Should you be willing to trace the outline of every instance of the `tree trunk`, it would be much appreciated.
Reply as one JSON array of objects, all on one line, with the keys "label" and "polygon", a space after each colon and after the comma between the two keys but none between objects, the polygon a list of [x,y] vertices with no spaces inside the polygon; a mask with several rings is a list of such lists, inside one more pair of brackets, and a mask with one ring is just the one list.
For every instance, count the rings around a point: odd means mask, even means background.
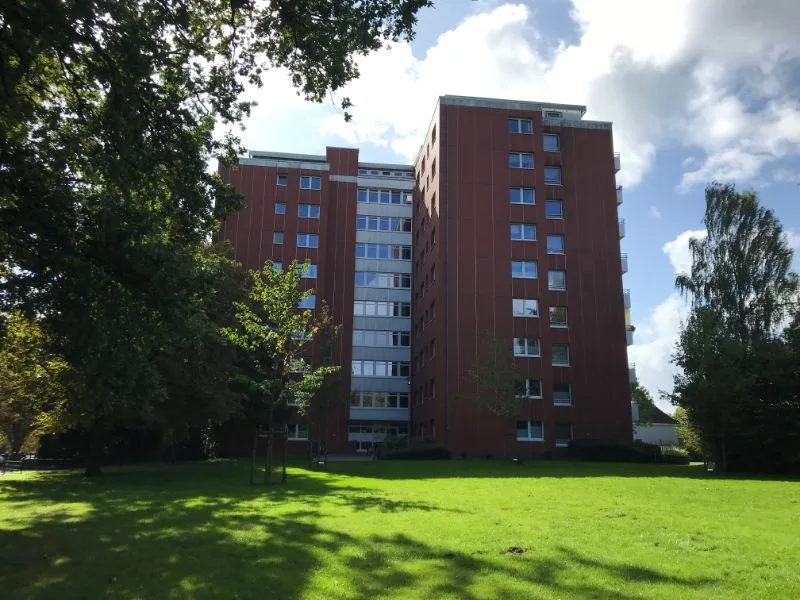
[{"label": "tree trunk", "polygon": [[86,458],[85,473],[85,477],[92,477],[102,475],[101,465],[103,454],[105,438],[105,430],[99,422],[95,422],[90,432],[90,442]]}]

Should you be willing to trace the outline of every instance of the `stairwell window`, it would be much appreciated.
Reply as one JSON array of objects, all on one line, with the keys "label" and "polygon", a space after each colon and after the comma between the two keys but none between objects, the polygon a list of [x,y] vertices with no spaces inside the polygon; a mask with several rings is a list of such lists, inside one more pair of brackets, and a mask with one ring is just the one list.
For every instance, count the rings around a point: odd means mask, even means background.
[{"label": "stairwell window", "polygon": [[534,188],[516,187],[509,188],[509,204],[535,205],[535,201]]},{"label": "stairwell window", "polygon": [[553,400],[555,405],[568,406],[572,404],[571,399],[571,387],[569,383],[556,383],[553,387]]},{"label": "stairwell window", "polygon": [[533,125],[531,119],[513,118],[508,118],[508,132],[514,134],[529,134],[533,133]]},{"label": "stairwell window", "polygon": [[547,254],[565,254],[565,239],[563,235],[547,235]]},{"label": "stairwell window", "polygon": [[562,200],[545,200],[545,215],[547,219],[563,219],[563,204]]},{"label": "stairwell window", "polygon": [[286,212],[286,204],[284,203],[276,203],[275,206],[275,214],[278,215],[284,215]]},{"label": "stairwell window", "polygon": [[514,338],[514,355],[520,357],[541,357],[540,346],[540,342],[539,338]]},{"label": "stairwell window", "polygon": [[561,167],[549,166],[544,167],[544,180],[546,184],[553,185],[561,185],[562,181],[561,172]]},{"label": "stairwell window", "polygon": [[549,316],[550,326],[554,328],[567,328],[567,308],[562,306],[553,306],[549,308]]},{"label": "stairwell window", "polygon": [[548,273],[548,289],[552,291],[566,291],[566,272],[563,270],[550,270]]},{"label": "stairwell window", "polygon": [[510,223],[510,234],[511,240],[518,241],[536,241],[536,228],[535,224],[517,223]]},{"label": "stairwell window", "polygon": [[545,151],[552,152],[560,152],[560,136],[557,134],[544,134],[543,143]]},{"label": "stairwell window", "polygon": [[300,189],[313,190],[321,190],[321,178],[314,176],[301,176],[300,181]]},{"label": "stairwell window", "polygon": [[569,366],[570,362],[570,357],[569,344],[553,344],[552,349],[552,366]]},{"label": "stairwell window", "polygon": [[512,278],[537,279],[537,265],[536,261],[518,261],[512,261]]},{"label": "stairwell window", "polygon": [[514,152],[509,152],[509,167],[513,169],[534,169],[534,159],[532,153]]},{"label": "stairwell window", "polygon": [[544,441],[543,426],[541,421],[518,421],[516,428],[516,437],[517,441]]}]

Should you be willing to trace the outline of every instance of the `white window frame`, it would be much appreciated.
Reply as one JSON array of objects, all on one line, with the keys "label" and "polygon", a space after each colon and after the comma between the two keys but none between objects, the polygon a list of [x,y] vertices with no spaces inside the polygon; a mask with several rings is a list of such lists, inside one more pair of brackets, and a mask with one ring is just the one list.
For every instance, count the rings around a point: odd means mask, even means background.
[{"label": "white window frame", "polygon": [[[527,152],[510,151],[508,161],[509,168],[513,169],[532,170],[535,168],[535,159],[533,153]],[[531,166],[522,166],[523,162],[523,156],[530,156],[531,162]],[[512,158],[513,156],[516,160],[512,163]],[[513,163],[516,162],[516,165]]]},{"label": "white window frame", "polygon": [[300,274],[301,279],[317,279],[318,267],[316,263],[300,263],[297,265],[299,276]]},{"label": "white window frame", "polygon": [[[527,420],[525,421],[518,421],[515,431],[516,440],[523,442],[541,442],[545,441],[544,434],[544,425],[542,421],[537,421]],[[519,437],[519,429],[518,425],[523,422],[527,424],[527,437]],[[532,437],[531,433],[533,428],[532,429],[532,424],[538,424],[538,428],[541,432],[541,437]]]},{"label": "white window frame", "polygon": [[[508,117],[508,133],[513,134],[519,134],[528,135],[533,134],[533,119],[513,117]],[[527,124],[529,126],[528,131],[525,131],[523,124]]]},{"label": "white window frame", "polygon": [[[564,306],[550,306],[549,309],[549,323],[552,328],[568,328],[568,307]],[[563,309],[565,318],[564,322],[553,321],[553,311],[556,309]]]},{"label": "white window frame", "polygon": [[[536,225],[535,223],[510,223],[510,239],[513,241],[536,241],[537,236]],[[514,230],[515,226],[519,228],[520,237],[514,237]],[[526,233],[532,234],[532,237],[527,237]]]},{"label": "white window frame", "polygon": [[[571,406],[572,404],[571,384],[567,383],[554,383],[553,386],[553,402],[555,406]],[[556,386],[558,385],[567,386],[568,397],[567,401],[558,401],[556,395]]]},{"label": "white window frame", "polygon": [[[535,378],[523,378],[524,386],[524,394],[520,397],[527,399],[543,399],[542,384],[542,380]],[[538,381],[538,396],[531,393],[531,381]]]},{"label": "white window frame", "polygon": [[311,294],[299,301],[297,308],[301,309],[314,310],[316,307],[316,294]]},{"label": "white window frame", "polygon": [[286,203],[284,202],[276,202],[275,205],[275,214],[278,215],[285,215],[286,213]]},{"label": "white window frame", "polygon": [[300,190],[321,190],[321,177],[315,176],[300,176]]},{"label": "white window frame", "polygon": [[[548,270],[548,290],[553,291],[566,291],[567,287],[566,274],[566,270],[561,270],[555,269],[557,270]],[[563,273],[564,276],[563,279],[564,284],[563,287],[553,287],[551,280],[551,275],[552,275],[557,273]]]},{"label": "white window frame", "polygon": [[[551,152],[560,152],[560,135],[552,133],[545,133],[543,136],[543,145],[544,151]],[[555,146],[548,147],[547,140],[555,139]]]},{"label": "white window frame", "polygon": [[[512,316],[520,318],[537,318],[540,316],[539,309],[539,299],[512,298]],[[521,311],[516,310],[519,307]],[[532,310],[534,314],[530,314]]]},{"label": "white window frame", "polygon": [[[529,338],[525,337],[519,338],[515,337],[513,343],[513,352],[515,357],[536,358],[541,358],[541,342],[540,338]],[[521,353],[517,351],[521,347],[522,349]],[[535,349],[537,353],[531,353]]]},{"label": "white window frame", "polygon": [[[565,236],[562,234],[548,234],[546,237],[547,250],[547,254],[554,255],[565,255]],[[551,239],[561,241],[561,250],[555,250],[551,249],[550,244]]]},{"label": "white window frame", "polygon": [[282,187],[286,187],[288,184],[288,175],[286,174],[282,174],[278,173],[276,179],[276,186]]},{"label": "white window frame", "polygon": [[[297,239],[296,246],[299,248],[319,248],[319,234],[314,233],[298,232],[297,235]],[[316,242],[315,244],[312,244],[312,240]],[[303,243],[300,241],[303,240]]]},{"label": "white window frame", "polygon": [[[562,172],[560,166],[545,166],[544,171],[544,183],[548,185],[562,185]],[[558,179],[548,178],[548,171],[552,173],[555,169],[558,174]]]},{"label": "white window frame", "polygon": [[[288,440],[293,441],[309,441],[309,426],[306,424],[295,423],[288,425],[289,431],[289,435]],[[305,437],[300,436],[301,431],[305,431]]]},{"label": "white window frame", "polygon": [[281,245],[284,244],[285,235],[283,231],[274,231],[273,234],[273,239],[272,243]]},{"label": "white window frame", "polygon": [[[512,260],[512,278],[523,279],[538,279],[538,266],[537,261],[533,260]],[[514,264],[519,262],[522,266],[522,275],[514,275]],[[533,275],[531,276],[525,267],[525,265],[530,265],[531,263],[533,266]]]},{"label": "white window frame", "polygon": [[[321,212],[321,207],[319,204],[309,203],[302,203],[298,205],[298,218],[311,219],[319,219]],[[313,211],[312,207],[316,207],[316,214],[310,214],[315,211]],[[307,214],[302,214],[305,212]]]},{"label": "white window frame", "polygon": [[[546,219],[551,220],[564,220],[564,209],[563,200],[559,199],[547,199],[545,202],[545,215]],[[547,202],[557,202],[560,207],[560,211],[559,216],[550,216],[547,211]]]},{"label": "white window frame", "polygon": [[[509,204],[515,205],[532,206],[536,204],[535,193],[535,188],[531,187],[509,187]],[[530,202],[525,201],[526,192],[530,192]]]},{"label": "white window frame", "polygon": [[[551,348],[551,365],[561,367],[570,367],[570,348],[569,344],[559,343],[554,343]],[[556,357],[553,351],[555,348],[561,346],[566,347],[566,361],[556,361]]]}]

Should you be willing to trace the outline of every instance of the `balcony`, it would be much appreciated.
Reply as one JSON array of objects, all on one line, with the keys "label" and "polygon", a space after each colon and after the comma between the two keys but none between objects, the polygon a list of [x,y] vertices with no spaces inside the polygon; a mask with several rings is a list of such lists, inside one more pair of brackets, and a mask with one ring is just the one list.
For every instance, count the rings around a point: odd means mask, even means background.
[{"label": "balcony", "polygon": [[629,309],[630,309],[631,305],[630,296],[630,291],[631,290],[628,289],[624,290],[624,308]]},{"label": "balcony", "polygon": [[622,204],[623,200],[623,187],[621,186],[617,186],[616,189],[616,194],[617,204],[618,206]]},{"label": "balcony", "polygon": [[628,271],[628,257],[627,253],[623,253],[622,255],[621,253],[621,269],[623,274],[627,273]]},{"label": "balcony", "polygon": [[620,153],[614,153],[613,157],[614,171],[615,173],[619,172],[621,168],[621,164]]},{"label": "balcony", "polygon": [[633,337],[634,327],[631,327],[626,329],[626,345],[630,347],[633,343]]},{"label": "balcony", "polygon": [[637,376],[636,372],[635,363],[633,364],[628,367],[629,381],[632,385],[633,384],[637,382]]},{"label": "balcony", "polygon": [[625,237],[625,221],[626,220],[623,219],[619,220],[619,238],[622,239]]}]

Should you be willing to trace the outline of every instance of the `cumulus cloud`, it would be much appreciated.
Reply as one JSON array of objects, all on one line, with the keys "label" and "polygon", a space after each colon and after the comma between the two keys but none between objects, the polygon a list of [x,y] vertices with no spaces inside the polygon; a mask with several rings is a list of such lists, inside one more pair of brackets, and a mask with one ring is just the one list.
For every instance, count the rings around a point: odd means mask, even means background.
[{"label": "cumulus cloud", "polygon": [[[624,157],[618,182],[629,185],[639,182],[651,165],[659,148],[677,146],[692,153],[683,165],[682,190],[712,179],[752,180],[771,162],[800,154],[800,105],[796,69],[800,63],[800,46],[796,42],[800,16],[794,0],[773,0],[767,4],[753,0],[619,0],[613,1],[573,0],[570,15],[578,32],[576,43],[561,42],[556,48],[542,48],[542,23],[524,4],[476,5],[481,10],[442,34],[424,54],[416,58],[407,43],[394,43],[359,60],[361,77],[340,92],[354,101],[353,122],[347,125],[336,111],[309,112],[323,140],[339,139],[353,145],[368,142],[391,149],[402,160],[414,160],[437,97],[446,94],[484,96],[587,104],[587,119],[613,120],[615,145]],[[296,115],[296,101],[280,93],[271,114],[275,85],[264,96],[255,123]],[[261,125],[261,135],[272,131]]]}]

